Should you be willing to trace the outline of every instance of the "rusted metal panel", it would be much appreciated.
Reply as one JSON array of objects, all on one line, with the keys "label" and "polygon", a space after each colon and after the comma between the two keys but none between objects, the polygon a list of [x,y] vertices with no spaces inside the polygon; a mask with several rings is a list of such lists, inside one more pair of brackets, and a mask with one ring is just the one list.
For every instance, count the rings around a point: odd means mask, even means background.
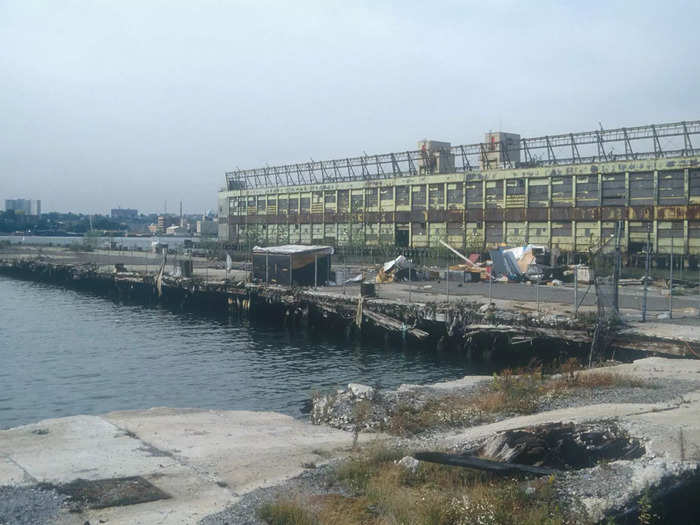
[{"label": "rusted metal panel", "polygon": [[559,220],[564,220],[568,221],[572,220],[573,216],[573,209],[569,207],[565,208],[550,208],[550,216],[552,221]]},{"label": "rusted metal panel", "polygon": [[658,206],[655,210],[655,215],[657,220],[681,220],[686,218],[686,214],[687,206]]},{"label": "rusted metal panel", "polygon": [[477,208],[473,209],[467,209],[466,212],[467,221],[482,221],[484,217],[483,209]]},{"label": "rusted metal panel", "polygon": [[238,224],[243,222],[243,217],[239,216],[229,216],[229,224]]},{"label": "rusted metal panel", "polygon": [[576,220],[591,221],[595,221],[600,219],[600,207],[589,207],[577,208],[571,208],[572,213],[571,217]]},{"label": "rusted metal panel", "polygon": [[658,184],[659,204],[668,206],[679,205],[685,205],[688,201],[688,197],[685,193],[685,184],[683,171],[669,171],[667,172],[659,172],[658,179]]},{"label": "rusted metal panel", "polygon": [[364,217],[364,222],[367,223],[378,223],[380,219],[380,213],[378,212],[365,212]]},{"label": "rusted metal panel", "polygon": [[431,222],[444,222],[446,221],[446,217],[447,215],[445,210],[429,210],[428,213],[428,221]]},{"label": "rusted metal panel", "polygon": [[411,222],[412,214],[412,212],[404,211],[397,211],[395,214],[396,220],[397,222],[402,223],[406,223]]},{"label": "rusted metal panel", "polygon": [[687,207],[687,213],[686,215],[687,219],[692,220],[700,220],[700,205],[691,205]]},{"label": "rusted metal panel", "polygon": [[302,224],[309,224],[311,221],[311,214],[307,212],[303,212],[298,214],[298,216],[297,223]]},{"label": "rusted metal panel", "polygon": [[379,222],[385,224],[391,223],[395,222],[395,217],[394,212],[380,212],[379,215]]},{"label": "rusted metal panel", "polygon": [[541,222],[545,222],[549,220],[549,208],[526,208],[526,220],[530,221]]},{"label": "rusted metal panel", "polygon": [[623,220],[625,216],[625,207],[621,206],[605,206],[601,208],[602,214],[602,220]]},{"label": "rusted metal panel", "polygon": [[527,212],[526,208],[509,208],[505,210],[505,220],[509,221],[520,222],[527,220]]},{"label": "rusted metal panel", "polygon": [[322,224],[323,222],[323,213],[311,213],[310,216],[311,220],[309,221],[313,224]]},{"label": "rusted metal panel", "polygon": [[653,216],[653,206],[636,206],[632,207],[627,207],[627,218],[630,220],[651,220]]},{"label": "rusted metal panel", "polygon": [[410,212],[410,222],[415,222],[422,223],[427,222],[427,213],[423,211],[415,210]]},{"label": "rusted metal panel", "polygon": [[486,209],[486,221],[503,221],[503,209],[495,208]]},{"label": "rusted metal panel", "polygon": [[462,210],[449,210],[447,213],[447,221],[453,223],[457,222],[461,222],[460,223],[464,221],[464,211]]},{"label": "rusted metal panel", "polygon": [[323,213],[324,222],[328,223],[332,223],[337,221],[337,214],[334,212],[329,212],[327,211]]}]

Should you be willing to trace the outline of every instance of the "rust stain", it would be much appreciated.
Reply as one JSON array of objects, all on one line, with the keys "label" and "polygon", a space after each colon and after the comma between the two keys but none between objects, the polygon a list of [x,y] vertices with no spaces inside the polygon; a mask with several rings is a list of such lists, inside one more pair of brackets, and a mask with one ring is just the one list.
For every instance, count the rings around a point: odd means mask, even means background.
[{"label": "rust stain", "polygon": [[467,219],[469,221],[482,221],[484,217],[483,209],[468,209],[466,213]]},{"label": "rust stain", "polygon": [[526,218],[528,221],[541,222],[545,222],[549,220],[549,208],[526,208]]},{"label": "rust stain", "polygon": [[507,221],[522,222],[527,220],[527,209],[520,207],[522,208],[511,208],[505,210],[505,218]]},{"label": "rust stain", "polygon": [[556,207],[558,208],[550,208],[550,216],[552,221],[563,220],[568,220],[566,221],[572,220],[573,217],[572,208],[563,208]]},{"label": "rust stain", "polygon": [[486,211],[486,221],[493,222],[502,221],[504,216],[504,210],[496,208],[487,208]]},{"label": "rust stain", "polygon": [[625,213],[625,207],[615,207],[607,206],[602,208],[602,220],[623,220]]},{"label": "rust stain", "polygon": [[658,206],[655,210],[656,220],[681,220],[686,218],[686,214],[687,206]]}]

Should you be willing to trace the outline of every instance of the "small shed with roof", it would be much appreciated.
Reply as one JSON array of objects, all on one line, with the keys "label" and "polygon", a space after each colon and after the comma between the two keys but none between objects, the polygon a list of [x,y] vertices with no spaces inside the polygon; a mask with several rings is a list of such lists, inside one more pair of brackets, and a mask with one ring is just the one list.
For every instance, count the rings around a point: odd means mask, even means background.
[{"label": "small shed with roof", "polygon": [[327,284],[331,279],[331,260],[334,250],[332,246],[312,245],[282,245],[280,246],[261,247],[255,246],[252,251],[253,280],[291,286],[315,286]]}]

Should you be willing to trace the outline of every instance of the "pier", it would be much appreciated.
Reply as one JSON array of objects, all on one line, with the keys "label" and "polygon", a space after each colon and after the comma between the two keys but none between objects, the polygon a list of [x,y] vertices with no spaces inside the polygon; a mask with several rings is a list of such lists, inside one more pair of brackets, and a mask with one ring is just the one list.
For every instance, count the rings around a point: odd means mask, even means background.
[{"label": "pier", "polygon": [[[206,311],[221,315],[263,318],[292,329],[327,330],[345,333],[347,337],[375,337],[410,345],[431,345],[442,350],[461,352],[474,359],[505,359],[539,355],[557,356],[569,353],[585,358],[590,353],[596,324],[594,303],[590,300],[575,311],[570,301],[571,290],[543,287],[541,300],[534,304],[533,287],[514,283],[495,286],[489,299],[487,283],[474,283],[454,288],[449,296],[436,282],[378,284],[376,297],[362,297],[359,286],[294,287],[250,282],[244,269],[225,270],[202,260],[194,261],[192,277],[174,276],[151,255],[92,253],[78,254],[60,249],[43,249],[40,253],[22,248],[8,248],[0,256],[0,274],[50,283],[104,295],[119,301],[166,306],[180,310]],[[618,352],[630,352],[633,356],[656,355],[683,357],[700,357],[700,336],[697,329],[697,297],[679,297],[675,306],[681,313],[672,321],[634,322],[609,328],[604,354],[595,358],[608,358]],[[666,299],[652,294],[649,301],[662,304]]]}]

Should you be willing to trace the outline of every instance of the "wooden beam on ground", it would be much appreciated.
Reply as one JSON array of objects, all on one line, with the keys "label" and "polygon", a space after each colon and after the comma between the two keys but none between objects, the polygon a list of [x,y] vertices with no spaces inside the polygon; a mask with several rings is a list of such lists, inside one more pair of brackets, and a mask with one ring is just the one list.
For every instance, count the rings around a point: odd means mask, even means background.
[{"label": "wooden beam on ground", "polygon": [[412,455],[415,459],[428,462],[474,469],[505,475],[516,473],[521,473],[537,475],[551,475],[560,472],[555,469],[510,463],[506,463],[483,459],[475,456],[450,454],[437,452],[419,452]]},{"label": "wooden beam on ground", "polygon": [[398,320],[389,316],[368,310],[364,309],[362,313],[363,316],[371,321],[376,325],[394,333],[401,333],[406,332],[420,341],[429,337],[429,333],[416,328],[408,328],[405,324]]}]

